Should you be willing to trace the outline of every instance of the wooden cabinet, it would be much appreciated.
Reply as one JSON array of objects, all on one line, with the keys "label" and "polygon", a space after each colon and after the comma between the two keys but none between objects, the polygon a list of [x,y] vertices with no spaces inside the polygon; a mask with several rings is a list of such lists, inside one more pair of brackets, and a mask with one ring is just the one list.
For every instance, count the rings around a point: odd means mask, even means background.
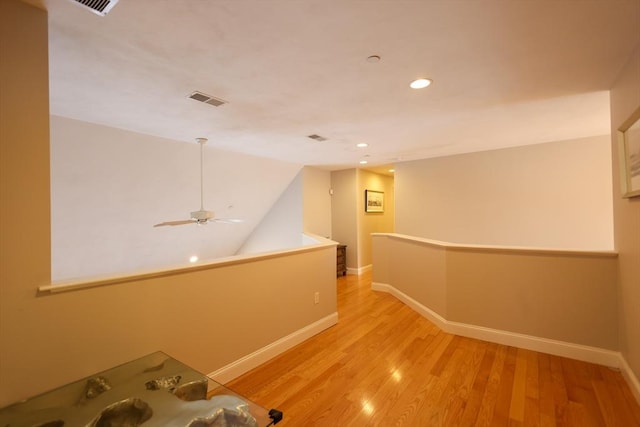
[{"label": "wooden cabinet", "polygon": [[339,244],[337,247],[337,276],[343,275],[342,276],[346,275],[347,270],[346,263],[346,251],[347,245]]}]

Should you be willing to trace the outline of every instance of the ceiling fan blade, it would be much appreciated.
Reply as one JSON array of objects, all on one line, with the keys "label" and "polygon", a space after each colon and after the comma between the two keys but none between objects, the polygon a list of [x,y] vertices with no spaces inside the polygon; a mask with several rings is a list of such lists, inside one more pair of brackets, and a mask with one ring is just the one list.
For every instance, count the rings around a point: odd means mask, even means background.
[{"label": "ceiling fan blade", "polygon": [[242,223],[245,221],[241,219],[217,218],[213,218],[215,219],[211,219],[210,221],[219,223],[234,224]]},{"label": "ceiling fan blade", "polygon": [[188,224],[195,223],[196,221],[189,219],[191,220],[168,221],[157,224],[156,224],[152,227],[171,226],[183,225]]}]

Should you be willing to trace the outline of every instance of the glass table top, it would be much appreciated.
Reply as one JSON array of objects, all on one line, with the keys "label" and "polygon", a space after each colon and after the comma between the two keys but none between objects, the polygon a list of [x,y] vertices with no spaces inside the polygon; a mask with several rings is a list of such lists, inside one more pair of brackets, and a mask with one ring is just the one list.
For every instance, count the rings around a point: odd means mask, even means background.
[{"label": "glass table top", "polygon": [[156,352],[15,404],[0,409],[0,427],[54,427],[89,426],[93,427],[174,426],[205,427],[265,427],[279,422],[279,417],[272,418],[269,411],[235,393],[229,389],[162,352]]}]

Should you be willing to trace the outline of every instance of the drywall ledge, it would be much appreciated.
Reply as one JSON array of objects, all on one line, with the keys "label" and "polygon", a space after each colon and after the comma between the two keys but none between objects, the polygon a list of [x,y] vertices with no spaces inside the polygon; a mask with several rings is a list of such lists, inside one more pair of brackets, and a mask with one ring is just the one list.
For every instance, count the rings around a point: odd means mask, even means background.
[{"label": "drywall ledge", "polygon": [[618,252],[610,250],[594,250],[546,248],[511,246],[482,245],[460,244],[441,241],[405,235],[393,233],[371,233],[372,237],[378,236],[402,241],[406,241],[433,247],[443,248],[449,250],[472,251],[480,252],[509,253],[515,254],[519,253],[536,255],[534,254],[576,255],[583,257],[607,257],[618,258]]},{"label": "drywall ledge", "polygon": [[269,252],[258,254],[250,254],[217,259],[212,261],[200,263],[195,265],[186,265],[171,267],[164,269],[134,272],[127,274],[80,279],[72,281],[57,282],[49,285],[40,286],[37,291],[42,295],[73,291],[101,286],[111,285],[170,276],[235,265],[239,265],[262,260],[266,260],[290,254],[303,253],[318,250],[327,247],[336,246],[337,242],[313,236],[316,241],[322,239],[321,243],[315,244],[311,244],[299,248]]}]

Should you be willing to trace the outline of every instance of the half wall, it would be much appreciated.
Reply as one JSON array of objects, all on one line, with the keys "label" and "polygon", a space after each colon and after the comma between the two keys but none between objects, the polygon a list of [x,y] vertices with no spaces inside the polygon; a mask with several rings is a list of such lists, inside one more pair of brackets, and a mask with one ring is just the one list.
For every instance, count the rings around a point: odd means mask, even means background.
[{"label": "half wall", "polygon": [[617,365],[618,355],[616,285],[617,254],[612,251],[597,252],[516,248],[489,246],[459,245],[395,234],[373,234],[374,289],[392,292],[446,331],[458,334],[609,365]]}]

